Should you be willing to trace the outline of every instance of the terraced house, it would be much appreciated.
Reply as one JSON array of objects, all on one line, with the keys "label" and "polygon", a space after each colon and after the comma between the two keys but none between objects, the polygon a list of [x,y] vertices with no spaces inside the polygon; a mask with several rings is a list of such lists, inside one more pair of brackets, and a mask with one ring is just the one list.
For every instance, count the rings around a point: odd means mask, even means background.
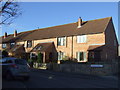
[{"label": "terraced house", "polygon": [[2,39],[1,46],[1,50],[5,49],[6,50],[9,52],[9,55],[16,56],[21,55],[25,55],[25,53],[27,53],[32,57],[36,56],[38,54],[37,53],[41,52],[43,55],[43,62],[47,62],[46,63],[50,62],[54,60],[61,60],[66,56],[72,59],[76,59],[79,62],[91,62],[106,61],[110,61],[116,59],[118,55],[118,42],[116,36],[114,27],[112,19],[112,17],[106,17],[108,18],[97,19],[95,20],[83,21],[80,17],[77,22],[67,24],[56,26],[39,29],[34,30],[25,32],[17,33],[17,31],[14,32],[14,34],[9,35],[8,36],[6,32],[5,35],[1,37]]}]

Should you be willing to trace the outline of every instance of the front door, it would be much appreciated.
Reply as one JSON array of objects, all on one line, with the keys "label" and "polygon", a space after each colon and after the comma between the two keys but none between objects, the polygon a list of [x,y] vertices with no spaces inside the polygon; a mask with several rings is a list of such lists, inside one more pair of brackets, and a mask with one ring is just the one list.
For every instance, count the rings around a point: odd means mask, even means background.
[{"label": "front door", "polygon": [[49,55],[49,61],[52,62],[53,56],[52,52],[50,52]]}]

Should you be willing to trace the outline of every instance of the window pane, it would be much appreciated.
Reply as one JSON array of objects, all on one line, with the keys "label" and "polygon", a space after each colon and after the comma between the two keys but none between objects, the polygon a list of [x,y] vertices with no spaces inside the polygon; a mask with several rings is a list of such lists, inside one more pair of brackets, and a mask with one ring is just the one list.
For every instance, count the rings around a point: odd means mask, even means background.
[{"label": "window pane", "polygon": [[58,60],[60,60],[60,52],[58,52]]},{"label": "window pane", "polygon": [[77,43],[80,43],[80,36],[77,36]]},{"label": "window pane", "polygon": [[23,65],[27,64],[26,60],[22,59],[16,59],[15,62],[17,64]]},{"label": "window pane", "polygon": [[83,52],[80,52],[80,61],[83,60],[84,56],[83,57]]}]

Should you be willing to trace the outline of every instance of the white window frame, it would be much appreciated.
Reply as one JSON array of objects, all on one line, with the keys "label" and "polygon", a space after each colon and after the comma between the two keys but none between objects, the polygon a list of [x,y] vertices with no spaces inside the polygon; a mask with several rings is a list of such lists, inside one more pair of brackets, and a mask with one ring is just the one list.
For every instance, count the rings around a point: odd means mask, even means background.
[{"label": "white window frame", "polygon": [[63,52],[58,52],[58,60],[62,60],[65,55],[65,53]]},{"label": "white window frame", "polygon": [[15,42],[11,42],[13,43],[10,43],[10,47],[14,47],[15,46]]},{"label": "white window frame", "polygon": [[3,43],[2,46],[2,48],[6,48],[7,46],[7,44]]},{"label": "white window frame", "polygon": [[[76,59],[79,61],[86,61],[87,60],[86,55],[87,57],[87,52],[79,51],[80,52],[76,52]],[[82,57],[85,59],[81,59],[80,56],[80,55],[82,52],[84,56]]]},{"label": "white window frame", "polygon": [[[27,42],[27,48],[31,48],[32,46],[32,40],[28,40]],[[30,42],[31,42],[31,46],[28,45],[29,43]]]},{"label": "white window frame", "polygon": [[77,38],[77,43],[86,43],[87,41],[87,35],[78,35]]},{"label": "white window frame", "polygon": [[66,44],[66,37],[58,37],[57,40],[57,45],[60,46],[65,46]]}]

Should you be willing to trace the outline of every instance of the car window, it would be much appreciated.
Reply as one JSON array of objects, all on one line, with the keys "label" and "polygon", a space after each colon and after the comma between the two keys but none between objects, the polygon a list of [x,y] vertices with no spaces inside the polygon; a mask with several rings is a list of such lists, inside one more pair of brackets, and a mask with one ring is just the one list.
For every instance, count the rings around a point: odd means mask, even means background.
[{"label": "car window", "polygon": [[3,62],[1,62],[6,64],[13,63],[12,60],[7,60]]},{"label": "car window", "polygon": [[16,59],[15,62],[17,64],[24,65],[28,64],[26,62],[26,60],[22,59]]}]

